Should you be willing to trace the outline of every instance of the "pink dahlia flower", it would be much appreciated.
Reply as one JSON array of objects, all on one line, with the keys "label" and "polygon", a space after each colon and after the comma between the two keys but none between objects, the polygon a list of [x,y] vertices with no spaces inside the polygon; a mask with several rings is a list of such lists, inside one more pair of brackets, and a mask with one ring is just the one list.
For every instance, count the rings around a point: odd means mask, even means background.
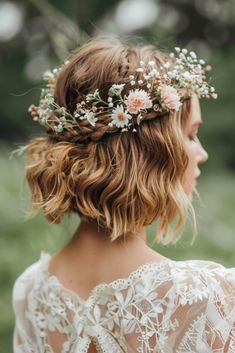
[{"label": "pink dahlia flower", "polygon": [[180,98],[177,91],[174,87],[168,86],[164,86],[160,88],[161,96],[161,98],[166,107],[170,110],[173,110],[178,111],[180,107],[183,104],[180,102]]},{"label": "pink dahlia flower", "polygon": [[131,90],[125,101],[126,107],[127,107],[127,111],[131,114],[136,114],[140,112],[140,110],[145,109],[151,108],[152,106],[152,102],[149,95],[146,91],[137,89],[133,90]]}]

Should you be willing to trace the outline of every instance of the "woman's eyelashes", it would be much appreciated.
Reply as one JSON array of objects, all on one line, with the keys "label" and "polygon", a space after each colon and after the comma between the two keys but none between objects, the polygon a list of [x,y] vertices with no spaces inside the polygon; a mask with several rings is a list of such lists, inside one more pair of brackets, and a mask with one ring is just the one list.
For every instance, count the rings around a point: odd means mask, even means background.
[{"label": "woman's eyelashes", "polygon": [[197,142],[198,138],[197,136],[189,136],[190,141]]},{"label": "woman's eyelashes", "polygon": [[198,134],[198,130],[194,131],[196,130],[192,131],[189,135],[189,139],[194,142],[198,142],[199,141]]}]

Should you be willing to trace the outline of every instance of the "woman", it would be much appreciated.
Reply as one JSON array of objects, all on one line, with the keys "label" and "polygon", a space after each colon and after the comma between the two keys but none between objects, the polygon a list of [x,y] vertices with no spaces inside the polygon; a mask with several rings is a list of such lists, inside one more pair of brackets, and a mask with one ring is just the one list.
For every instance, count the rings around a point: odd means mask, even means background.
[{"label": "woman", "polygon": [[191,200],[200,174],[199,165],[207,160],[208,155],[201,145],[197,135],[201,120],[199,98],[217,97],[214,88],[208,85],[205,76],[207,68],[202,60],[198,60],[195,53],[177,48],[175,54],[165,54],[151,46],[131,47],[116,41],[97,40],[91,41],[72,54],[62,67],[45,74],[47,85],[42,93],[38,107],[32,104],[29,109],[34,120],[45,126],[48,136],[35,139],[26,146],[28,159],[27,178],[32,194],[32,213],[41,207],[49,222],[59,223],[62,216],[74,212],[80,216],[81,221],[77,230],[67,245],[55,254],[42,253],[40,259],[28,268],[16,281],[13,292],[13,305],[16,317],[14,336],[14,352],[116,352],[235,352],[234,324],[235,320],[235,270],[226,268],[214,262],[197,260],[176,261],[166,258],[148,246],[146,236],[146,227],[158,220],[157,239],[165,244],[176,241],[189,211],[194,216]]}]

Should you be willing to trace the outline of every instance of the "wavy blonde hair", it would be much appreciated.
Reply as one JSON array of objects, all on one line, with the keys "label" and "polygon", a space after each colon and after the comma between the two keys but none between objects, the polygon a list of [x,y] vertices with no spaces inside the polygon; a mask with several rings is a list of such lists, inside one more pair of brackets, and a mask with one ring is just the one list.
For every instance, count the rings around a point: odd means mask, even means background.
[{"label": "wavy blonde hair", "polygon": [[[31,192],[31,202],[28,212],[31,217],[41,208],[50,223],[59,223],[63,215],[75,212],[84,220],[95,220],[102,228],[110,230],[110,242],[134,233],[158,220],[156,240],[165,244],[175,240],[178,233],[184,224],[189,210],[194,214],[192,205],[183,188],[183,181],[188,162],[184,141],[183,131],[190,113],[191,101],[186,99],[178,113],[169,113],[144,119],[137,128],[137,133],[127,132],[107,133],[107,123],[96,124],[97,129],[84,123],[80,131],[72,135],[66,132],[59,137],[51,133],[47,137],[35,138],[26,146],[27,155],[26,176]],[[110,84],[121,82],[134,73],[141,60],[154,60],[158,66],[168,59],[168,55],[156,50],[154,46],[130,47],[117,41],[93,40],[71,54],[70,61],[60,73],[55,89],[55,99],[58,104],[72,111],[82,95],[92,92],[97,88],[105,95]]]}]

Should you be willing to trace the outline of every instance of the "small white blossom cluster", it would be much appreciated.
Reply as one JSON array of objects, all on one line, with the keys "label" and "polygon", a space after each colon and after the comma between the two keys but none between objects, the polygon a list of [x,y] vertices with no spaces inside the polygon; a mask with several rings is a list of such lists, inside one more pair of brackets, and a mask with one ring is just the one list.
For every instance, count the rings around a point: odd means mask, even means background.
[{"label": "small white blossom cluster", "polygon": [[170,55],[171,58],[175,59],[175,65],[173,70],[166,73],[175,80],[179,88],[183,88],[187,90],[188,94],[191,95],[194,93],[200,98],[202,97],[207,98],[211,97],[215,99],[217,98],[217,93],[215,93],[215,89],[207,83],[205,75],[206,71],[210,71],[211,67],[207,65],[204,60],[198,58],[194,51],[190,51],[189,53],[187,49],[182,49],[182,50],[178,47],[175,48],[176,54],[172,53]]},{"label": "small white blossom cluster", "polygon": [[[79,129],[80,125],[80,120],[87,120],[91,126],[96,127],[96,123],[101,116],[107,116],[107,123],[110,128],[114,127],[121,128],[121,131],[127,131],[131,126],[133,132],[136,132],[134,118],[138,125],[144,118],[145,113],[152,111],[161,112],[179,111],[182,104],[182,100],[186,97],[195,94],[199,97],[211,98],[218,98],[214,88],[207,83],[205,73],[210,68],[205,65],[204,60],[199,60],[194,52],[176,47],[175,52],[170,54],[169,60],[159,67],[156,66],[156,62],[152,60],[147,62],[140,61],[140,66],[136,70],[136,75],[129,75],[129,82],[113,84],[108,91],[107,99],[103,101],[97,88],[94,92],[86,95],[84,99],[76,104],[75,110],[72,114],[63,107],[58,106],[54,100],[53,91],[60,68],[55,69],[51,72],[46,72],[43,77],[48,83],[46,88],[42,90],[39,106],[31,105],[29,110],[34,120],[39,121],[40,124],[50,128],[59,133],[67,129]],[[127,90],[127,86],[131,85],[131,89]],[[68,64],[67,60],[64,65]]]}]

